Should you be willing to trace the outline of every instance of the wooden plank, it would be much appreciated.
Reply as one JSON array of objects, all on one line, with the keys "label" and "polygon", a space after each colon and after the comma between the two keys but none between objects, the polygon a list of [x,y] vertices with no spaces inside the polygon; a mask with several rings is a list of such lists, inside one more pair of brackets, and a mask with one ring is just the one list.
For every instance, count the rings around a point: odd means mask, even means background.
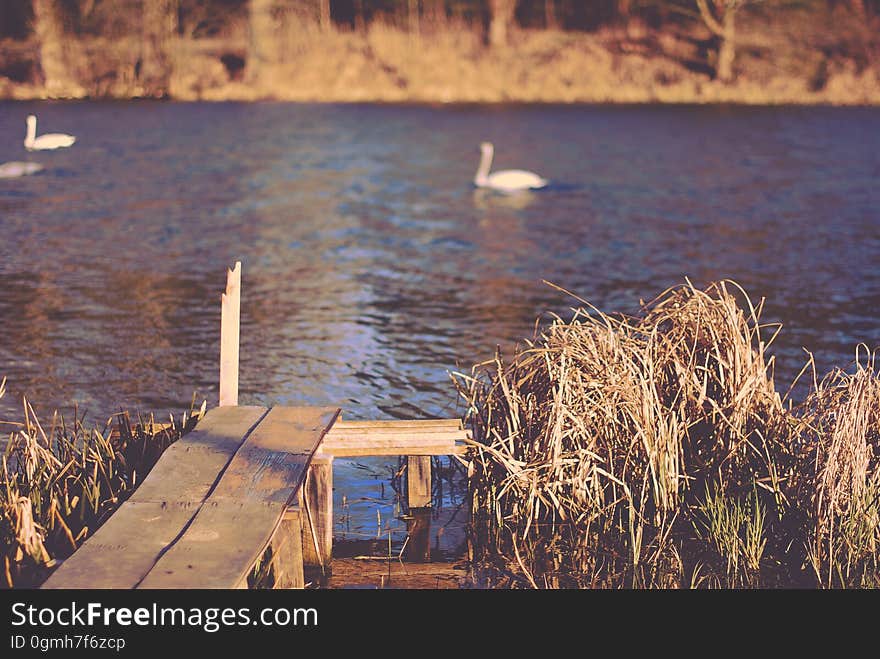
[{"label": "wooden plank", "polygon": [[419,438],[407,437],[386,438],[381,440],[375,439],[345,439],[341,440],[328,436],[321,444],[321,452],[338,457],[352,457],[364,455],[450,455],[458,452],[455,442],[450,439],[423,440]]},{"label": "wooden plank", "polygon": [[469,436],[466,431],[441,428],[432,428],[427,430],[415,429],[392,429],[388,428],[376,429],[356,429],[336,429],[328,433],[328,439],[336,441],[369,441],[374,439],[378,441],[395,439],[395,438],[430,441],[449,440],[466,440]]},{"label": "wooden plank", "polygon": [[178,502],[129,502],[124,504],[78,549],[42,584],[42,589],[132,589],[149,572],[162,552],[175,540],[192,518],[197,509],[197,505]]},{"label": "wooden plank", "polygon": [[362,429],[381,429],[385,428],[397,430],[430,429],[434,428],[450,430],[462,430],[462,424],[460,419],[381,420],[345,420],[339,419],[331,429],[330,434],[339,430]]},{"label": "wooden plank", "polygon": [[300,493],[301,503],[299,509],[302,515],[302,536],[303,558],[305,565],[319,567],[326,577],[332,555],[333,521],[332,475],[333,471],[333,455],[317,454],[311,460],[305,482]]},{"label": "wooden plank", "polygon": [[431,456],[407,456],[407,500],[409,508],[419,508],[430,506],[432,501],[431,470]]},{"label": "wooden plank", "polygon": [[140,585],[145,588],[230,588],[243,585],[255,561],[262,555],[280,524],[285,510],[301,487],[310,458],[339,412],[339,408],[273,407],[235,454],[210,497],[203,505],[183,534],[159,560]]},{"label": "wooden plank", "polygon": [[235,267],[227,271],[227,279],[226,290],[221,296],[221,335],[219,401],[219,406],[234,406],[238,404],[239,355],[240,321],[241,262],[236,262]]},{"label": "wooden plank", "polygon": [[305,587],[303,549],[303,514],[298,508],[288,508],[270,543],[272,548],[272,571],[274,578],[273,589],[301,589]]},{"label": "wooden plank", "polygon": [[151,569],[163,551],[177,539],[198,511],[236,451],[267,410],[261,407],[225,407],[211,409],[192,431],[173,444],[165,451],[144,481],[126,502],[75,552],[43,584],[42,588],[133,588]]}]

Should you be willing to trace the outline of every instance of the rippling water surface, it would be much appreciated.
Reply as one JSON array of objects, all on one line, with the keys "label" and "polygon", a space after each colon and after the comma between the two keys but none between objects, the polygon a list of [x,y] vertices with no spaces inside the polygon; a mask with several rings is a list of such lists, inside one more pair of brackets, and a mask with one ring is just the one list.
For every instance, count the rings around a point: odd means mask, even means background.
[{"label": "rippling water surface", "polygon": [[[778,379],[787,383],[803,364],[804,347],[815,353],[820,370],[851,361],[858,343],[880,344],[880,113],[877,109],[673,107],[431,107],[250,104],[1,103],[0,108],[0,161],[31,159],[46,166],[42,174],[0,182],[0,377],[8,377],[8,393],[0,402],[0,418],[18,418],[23,393],[43,412],[78,406],[95,420],[122,409],[180,413],[194,395],[216,405],[219,343],[219,298],[228,264],[243,261],[241,404],[339,404],[349,418],[453,416],[461,412],[448,373],[491,356],[493,349],[531,335],[536,317],[546,311],[565,312],[571,301],[540,281],[549,279],[609,311],[635,311],[639,302],[688,277],[698,285],[723,277],[738,280],[755,300],[767,296],[765,319],[785,324],[775,346]],[[554,182],[550,190],[501,197],[471,188],[480,140],[496,143],[496,168],[531,168]],[[27,155],[23,148],[24,117],[38,113],[40,131],[77,134],[73,149]],[[378,488],[385,466],[372,463],[366,472]]]}]

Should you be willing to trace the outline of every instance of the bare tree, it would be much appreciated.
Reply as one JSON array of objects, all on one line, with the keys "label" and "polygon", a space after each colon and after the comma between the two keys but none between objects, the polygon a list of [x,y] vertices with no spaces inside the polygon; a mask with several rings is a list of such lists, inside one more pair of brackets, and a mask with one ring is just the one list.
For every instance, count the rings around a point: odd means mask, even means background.
[{"label": "bare tree", "polygon": [[556,8],[556,4],[555,0],[544,0],[544,21],[546,29],[557,29],[559,25]]},{"label": "bare tree", "polygon": [[326,31],[331,29],[331,15],[330,0],[318,0],[319,4],[319,20],[321,29]]},{"label": "bare tree", "polygon": [[168,95],[170,78],[173,70],[174,60],[172,50],[178,26],[178,0],[143,0],[142,11],[143,20],[142,29],[142,45],[140,77],[145,96],[160,98]]},{"label": "bare tree", "polygon": [[48,96],[55,98],[75,98],[85,96],[85,91],[71,74],[68,65],[70,58],[65,45],[64,16],[62,6],[59,0],[33,0],[34,26],[40,49],[40,62],[43,73],[45,86]]},{"label": "bare tree", "polygon": [[489,28],[489,44],[493,47],[503,47],[508,45],[510,28],[513,23],[516,5],[516,0],[489,0],[490,19]]},{"label": "bare tree", "polygon": [[422,0],[424,21],[429,30],[437,30],[446,24],[446,11],[445,0]]},{"label": "bare tree", "polygon": [[249,83],[254,83],[264,74],[266,69],[278,61],[280,49],[279,18],[276,0],[250,0],[249,11],[249,37],[246,78]]},{"label": "bare tree", "polygon": [[716,69],[716,79],[726,83],[733,80],[733,67],[736,51],[736,27],[735,18],[737,11],[749,0],[696,0],[700,14],[704,22],[709,28],[720,40]]},{"label": "bare tree", "polygon": [[419,35],[421,30],[420,23],[419,0],[407,0],[407,14],[408,30],[411,35]]},{"label": "bare tree", "polygon": [[365,13],[364,0],[354,0],[354,23],[355,31],[361,33],[366,32],[366,18]]}]

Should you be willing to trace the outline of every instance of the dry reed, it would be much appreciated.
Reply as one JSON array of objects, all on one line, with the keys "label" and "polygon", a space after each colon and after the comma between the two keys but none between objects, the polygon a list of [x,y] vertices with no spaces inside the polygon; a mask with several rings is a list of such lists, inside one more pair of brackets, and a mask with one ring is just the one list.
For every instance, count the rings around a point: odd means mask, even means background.
[{"label": "dry reed", "polygon": [[[568,321],[557,316],[532,340],[518,346],[510,361],[500,355],[453,378],[467,405],[466,419],[475,438],[471,458],[471,540],[477,565],[495,582],[534,587],[660,587],[705,586],[734,587],[803,585],[808,554],[819,572],[837,559],[850,582],[857,563],[860,585],[877,572],[877,415],[880,387],[872,364],[851,376],[840,373],[819,387],[808,409],[786,407],[773,384],[773,359],[766,352],[780,328],[761,325],[761,311],[735,283],[727,281],[698,290],[691,283],[665,291],[633,317],[607,315],[584,301]],[[826,575],[823,586],[839,583]]]},{"label": "dry reed", "polygon": [[133,422],[126,412],[111,417],[103,428],[88,428],[75,411],[72,424],[56,412],[47,430],[38,420],[31,405],[24,400],[24,421],[8,437],[0,468],[0,585],[7,587],[33,587],[42,582],[57,563],[67,557],[115,511],[147,474],[166,447],[193,427],[205,411],[194,406],[177,421],[172,415],[168,423],[156,423],[152,416]]},{"label": "dry reed", "polygon": [[803,405],[803,438],[809,450],[809,467],[813,468],[812,486],[799,491],[800,503],[810,516],[808,547],[810,561],[818,584],[824,587],[880,587],[880,372],[877,368],[876,354],[857,355],[855,373],[848,373],[836,368],[818,384]]}]

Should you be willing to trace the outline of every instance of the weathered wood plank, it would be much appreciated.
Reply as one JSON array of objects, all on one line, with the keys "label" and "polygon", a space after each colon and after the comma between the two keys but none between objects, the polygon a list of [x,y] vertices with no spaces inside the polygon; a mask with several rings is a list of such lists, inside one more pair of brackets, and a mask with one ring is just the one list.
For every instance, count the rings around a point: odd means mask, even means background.
[{"label": "weathered wood plank", "polygon": [[126,502],[75,552],[43,583],[43,588],[133,588],[151,569],[163,551],[177,539],[205,501],[221,473],[250,432],[266,413],[266,407],[225,407],[211,409],[194,429],[166,450],[143,482]]},{"label": "weathered wood plank", "polygon": [[383,428],[381,429],[336,429],[328,433],[328,439],[334,441],[385,441],[397,439],[407,439],[429,441],[429,442],[445,440],[453,441],[458,440],[463,441],[469,437],[466,431],[440,428],[432,428],[427,430],[415,429],[399,429]]},{"label": "weathered wood plank", "polygon": [[235,454],[209,498],[203,505],[183,534],[159,560],[140,585],[145,588],[230,588],[244,583],[251,568],[264,551],[280,524],[285,511],[302,485],[307,464],[326,431],[339,413],[339,408],[274,407],[266,416]]},{"label": "weathered wood plank", "polygon": [[321,444],[320,451],[337,457],[376,456],[431,455],[447,455],[459,452],[455,441],[446,438],[433,440],[426,440],[419,438],[388,438],[379,440],[374,438],[366,439],[335,438],[327,437]]},{"label": "weathered wood plank", "polygon": [[349,420],[339,419],[331,429],[330,434],[340,430],[363,429],[373,429],[377,430],[386,429],[397,430],[430,429],[457,430],[462,429],[461,419],[431,419],[409,420]]}]

